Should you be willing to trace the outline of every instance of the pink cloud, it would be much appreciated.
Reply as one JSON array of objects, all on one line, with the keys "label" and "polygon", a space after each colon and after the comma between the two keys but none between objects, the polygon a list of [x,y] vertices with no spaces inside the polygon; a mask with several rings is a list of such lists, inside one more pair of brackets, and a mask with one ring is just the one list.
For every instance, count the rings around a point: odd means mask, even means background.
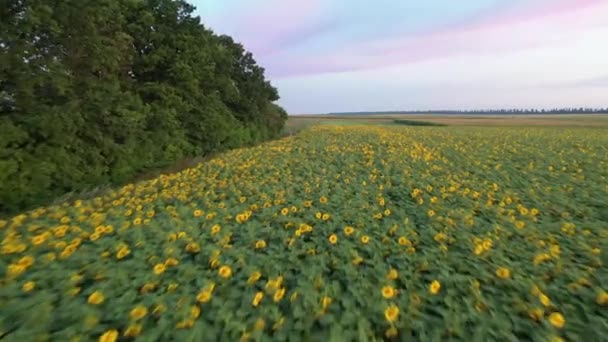
[{"label": "pink cloud", "polygon": [[538,1],[522,1],[514,5],[509,5],[503,8],[498,12],[494,9],[489,13],[480,13],[476,18],[460,27],[461,30],[482,29],[499,26],[506,26],[520,23],[528,21],[539,20],[553,16],[567,14],[606,4],[606,0],[542,0]]},{"label": "pink cloud", "polygon": [[256,2],[256,7],[249,12],[243,13],[242,18],[230,18],[239,22],[235,27],[235,31],[240,33],[239,38],[247,43],[247,49],[258,55],[269,55],[281,50],[286,45],[296,41],[302,41],[315,36],[331,28],[332,24],[331,20],[327,15],[327,1],[321,0],[291,1],[277,0],[266,0],[262,2]]},{"label": "pink cloud", "polygon": [[276,77],[286,77],[320,73],[354,71],[380,68],[464,54],[482,55],[487,54],[498,54],[562,43],[563,39],[579,33],[575,30],[608,26],[608,2],[601,0],[558,0],[544,1],[530,6],[521,4],[506,9],[499,14],[494,16],[482,15],[473,20],[458,26],[429,32],[416,36],[405,36],[377,41],[361,42],[337,51],[332,51],[322,55],[304,57],[299,59],[289,58],[280,58],[270,61],[269,75]]}]

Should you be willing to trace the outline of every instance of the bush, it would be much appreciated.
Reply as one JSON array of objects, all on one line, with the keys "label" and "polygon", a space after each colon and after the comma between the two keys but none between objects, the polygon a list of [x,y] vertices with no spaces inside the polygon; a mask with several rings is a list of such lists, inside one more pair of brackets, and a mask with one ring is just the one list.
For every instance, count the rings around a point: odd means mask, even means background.
[{"label": "bush", "polygon": [[424,121],[411,120],[399,119],[394,119],[394,124],[410,126],[438,126],[436,127],[443,126],[447,126],[444,124],[436,123]]}]

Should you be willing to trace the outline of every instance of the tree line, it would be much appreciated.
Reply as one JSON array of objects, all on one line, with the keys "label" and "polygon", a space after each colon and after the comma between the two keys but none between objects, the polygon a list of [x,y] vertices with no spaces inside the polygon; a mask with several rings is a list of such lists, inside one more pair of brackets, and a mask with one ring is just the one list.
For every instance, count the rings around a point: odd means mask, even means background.
[{"label": "tree line", "polygon": [[45,203],[59,195],[100,184],[125,182],[142,170],[167,165],[177,160],[259,142],[279,136],[287,116],[286,112],[273,102],[279,99],[277,91],[264,76],[264,69],[257,64],[252,55],[230,37],[213,33],[193,15],[194,7],[182,0],[5,0],[0,7],[0,213],[13,212]]},{"label": "tree line", "polygon": [[467,110],[431,110],[409,111],[377,111],[355,112],[345,112],[327,113],[330,115],[359,115],[404,114],[439,114],[456,115],[460,114],[464,115],[469,114],[479,114],[498,115],[502,114],[506,115],[529,114],[604,114],[608,114],[608,108],[564,108],[542,109],[489,109]]}]

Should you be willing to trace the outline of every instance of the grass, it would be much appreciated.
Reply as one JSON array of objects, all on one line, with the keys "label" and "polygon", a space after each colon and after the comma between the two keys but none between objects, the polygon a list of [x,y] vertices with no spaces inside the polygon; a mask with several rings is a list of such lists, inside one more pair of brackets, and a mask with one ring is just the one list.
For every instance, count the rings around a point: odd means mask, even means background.
[{"label": "grass", "polygon": [[0,334],[8,340],[95,340],[116,334],[125,339],[164,340],[332,340],[472,340],[512,339],[521,340],[600,340],[607,335],[608,276],[603,259],[608,247],[608,185],[608,137],[603,130],[586,128],[418,127],[403,125],[345,125],[336,119],[302,129],[297,135],[257,146],[223,153],[187,169],[97,193],[92,198],[75,200],[31,211],[0,222],[1,249],[0,288]]}]

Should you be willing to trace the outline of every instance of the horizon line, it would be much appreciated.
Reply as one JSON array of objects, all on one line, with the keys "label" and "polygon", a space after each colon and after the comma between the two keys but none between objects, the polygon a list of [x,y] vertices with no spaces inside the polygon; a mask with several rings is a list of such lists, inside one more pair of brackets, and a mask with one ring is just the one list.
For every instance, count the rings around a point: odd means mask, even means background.
[{"label": "horizon line", "polygon": [[449,109],[427,110],[399,110],[355,111],[324,112],[322,113],[288,113],[289,116],[316,115],[362,115],[369,114],[373,115],[392,114],[431,114],[436,113],[440,114],[453,113],[461,113],[482,114],[487,113],[506,114],[510,115],[515,114],[608,114],[608,106],[606,107],[572,107],[550,108],[503,108],[481,109]]}]

